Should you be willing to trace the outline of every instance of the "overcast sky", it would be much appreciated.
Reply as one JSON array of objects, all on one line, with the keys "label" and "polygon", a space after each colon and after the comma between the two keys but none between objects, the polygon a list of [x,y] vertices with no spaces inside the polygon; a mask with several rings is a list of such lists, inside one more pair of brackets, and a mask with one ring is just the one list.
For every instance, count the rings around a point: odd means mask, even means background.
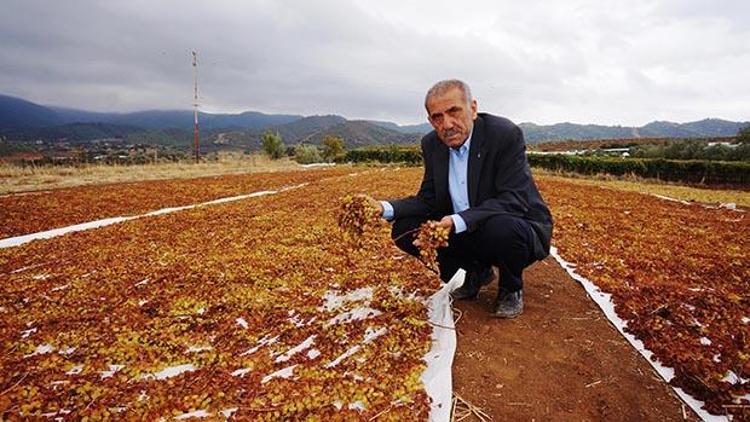
[{"label": "overcast sky", "polygon": [[101,111],[126,111],[161,108],[180,109],[192,107],[191,49],[198,51],[201,109],[211,112],[255,110],[270,113],[339,114],[349,118],[383,119],[405,124],[425,122],[422,97],[431,84],[443,78],[462,78],[470,84],[482,110],[506,116],[517,122],[531,121],[543,124],[562,122],[639,125],[655,120],[688,121],[711,117],[750,121],[750,0],[692,0],[440,1],[377,0],[285,1],[155,1],[3,0],[0,18],[0,93],[18,96],[40,103]]}]

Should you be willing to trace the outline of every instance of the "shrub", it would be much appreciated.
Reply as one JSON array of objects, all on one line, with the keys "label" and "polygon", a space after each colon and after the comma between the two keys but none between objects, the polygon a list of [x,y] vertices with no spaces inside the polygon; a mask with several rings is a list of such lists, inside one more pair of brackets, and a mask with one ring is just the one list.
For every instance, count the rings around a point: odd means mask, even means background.
[{"label": "shrub", "polygon": [[317,147],[313,145],[300,144],[295,147],[294,152],[294,160],[301,164],[309,164],[321,162],[323,161],[321,156]]}]

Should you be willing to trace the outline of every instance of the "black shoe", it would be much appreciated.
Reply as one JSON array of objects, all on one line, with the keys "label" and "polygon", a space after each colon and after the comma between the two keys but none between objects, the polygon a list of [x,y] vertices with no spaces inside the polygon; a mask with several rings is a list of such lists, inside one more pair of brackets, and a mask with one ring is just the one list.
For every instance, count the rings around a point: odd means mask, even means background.
[{"label": "black shoe", "polygon": [[514,318],[520,315],[523,311],[523,290],[519,290],[515,292],[506,292],[501,289],[496,300],[492,314],[494,317],[501,318]]},{"label": "black shoe", "polygon": [[497,275],[494,267],[490,267],[478,274],[475,272],[467,273],[464,284],[460,287],[450,294],[454,300],[468,300],[475,299],[478,295],[481,288],[482,287],[489,284],[497,278]]}]

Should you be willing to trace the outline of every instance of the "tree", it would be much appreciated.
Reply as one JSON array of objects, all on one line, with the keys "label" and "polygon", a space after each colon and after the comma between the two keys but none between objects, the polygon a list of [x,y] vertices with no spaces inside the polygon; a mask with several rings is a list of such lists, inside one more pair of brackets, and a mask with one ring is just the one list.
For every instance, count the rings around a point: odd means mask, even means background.
[{"label": "tree", "polygon": [[261,139],[261,145],[262,149],[270,158],[275,160],[280,158],[284,155],[285,149],[282,138],[277,132],[275,133],[268,130],[262,134]]},{"label": "tree", "polygon": [[345,150],[344,147],[344,143],[343,139],[337,136],[327,135],[322,142],[323,151],[322,152],[322,157],[327,161],[332,161],[336,157],[343,154]]},{"label": "tree", "polygon": [[750,144],[750,125],[749,125],[742,128],[738,131],[737,138],[738,143],[749,144]]}]

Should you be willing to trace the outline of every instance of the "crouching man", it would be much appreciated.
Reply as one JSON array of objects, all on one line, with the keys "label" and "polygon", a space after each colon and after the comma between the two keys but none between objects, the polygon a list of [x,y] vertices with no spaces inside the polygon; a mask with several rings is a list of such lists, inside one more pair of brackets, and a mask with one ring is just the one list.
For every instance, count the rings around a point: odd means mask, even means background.
[{"label": "crouching man", "polygon": [[425,103],[428,119],[434,130],[422,138],[421,145],[424,162],[424,174],[420,189],[415,196],[389,201],[377,201],[368,197],[370,203],[380,211],[382,217],[392,222],[392,235],[398,247],[411,255],[420,256],[413,236],[401,236],[431,219],[450,231],[449,246],[438,250],[438,261],[441,279],[446,283],[460,267],[468,271],[464,286],[454,292],[454,299],[475,299],[481,288],[499,277],[499,290],[492,315],[502,318],[514,318],[523,312],[523,270],[534,262],[548,256],[553,225],[551,215],[533,180],[525,153],[525,145],[522,130],[508,119],[477,112],[477,104],[467,84],[458,80],[446,80],[437,83],[427,93]]}]

